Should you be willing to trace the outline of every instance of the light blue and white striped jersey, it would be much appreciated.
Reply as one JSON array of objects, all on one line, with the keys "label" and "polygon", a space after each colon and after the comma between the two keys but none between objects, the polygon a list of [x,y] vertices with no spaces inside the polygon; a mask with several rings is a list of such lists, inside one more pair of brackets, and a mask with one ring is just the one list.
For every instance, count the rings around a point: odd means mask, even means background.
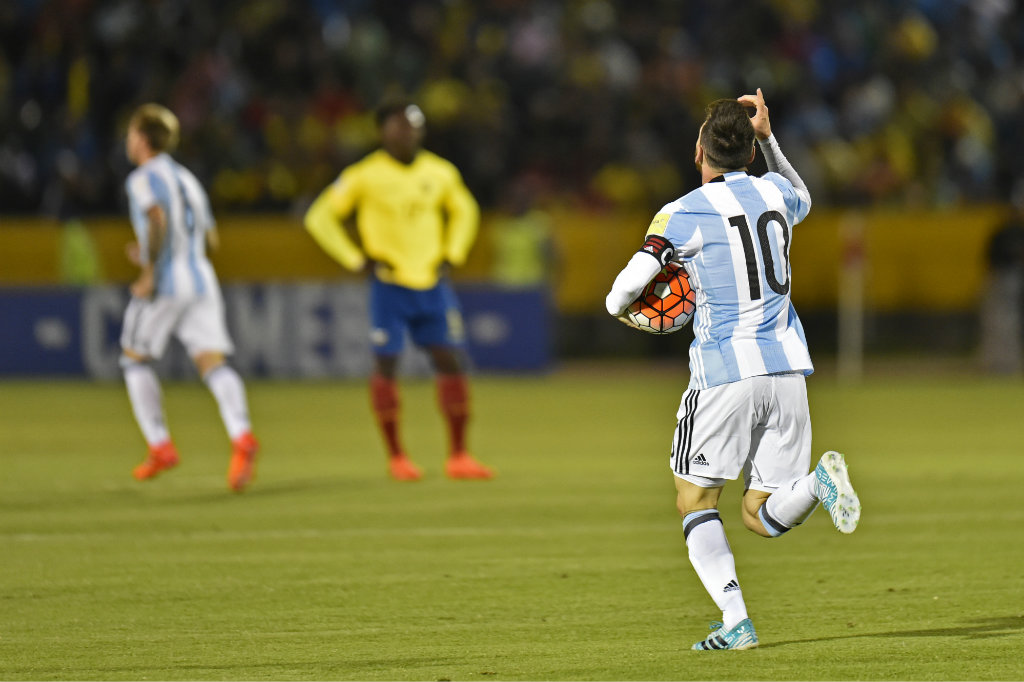
[{"label": "light blue and white striped jersey", "polygon": [[143,259],[147,259],[149,223],[146,212],[155,205],[161,205],[167,218],[167,231],[161,251],[154,266],[154,277],[157,295],[184,298],[219,294],[219,287],[213,268],[206,255],[206,233],[215,227],[206,192],[191,172],[164,152],[139,166],[128,175],[126,184],[131,220]]},{"label": "light blue and white striped jersey", "polygon": [[740,171],[725,174],[665,206],[654,219],[647,234],[663,234],[675,248],[674,260],[684,265],[696,294],[697,309],[693,321],[695,337],[689,352],[692,388],[706,388],[754,376],[787,372],[814,372],[802,326],[791,301],[789,253],[793,226],[805,218],[811,206],[799,196],[791,182],[775,172],[757,178]]}]

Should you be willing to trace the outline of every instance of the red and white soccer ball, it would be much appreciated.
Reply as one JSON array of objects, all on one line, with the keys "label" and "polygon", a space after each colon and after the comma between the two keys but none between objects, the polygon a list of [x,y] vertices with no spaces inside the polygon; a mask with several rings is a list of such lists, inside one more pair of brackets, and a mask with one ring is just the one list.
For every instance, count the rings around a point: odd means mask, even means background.
[{"label": "red and white soccer ball", "polygon": [[677,331],[690,322],[696,309],[695,293],[690,285],[689,278],[684,268],[676,263],[671,262],[646,286],[635,301],[628,306],[626,312],[628,317],[637,327],[646,332],[657,334],[667,334]]}]

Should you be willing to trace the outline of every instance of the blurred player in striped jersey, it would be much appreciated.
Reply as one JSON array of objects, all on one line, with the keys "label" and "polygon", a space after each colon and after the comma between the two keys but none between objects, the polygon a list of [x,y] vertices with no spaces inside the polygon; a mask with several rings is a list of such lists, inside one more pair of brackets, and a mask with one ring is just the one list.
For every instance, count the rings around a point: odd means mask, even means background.
[{"label": "blurred player in striped jersey", "polygon": [[147,459],[132,472],[138,480],[149,479],[178,464],[179,458],[164,419],[161,386],[150,362],[161,357],[172,334],[179,338],[217,403],[232,446],[227,482],[234,491],[241,491],[251,479],[258,443],[252,435],[245,388],[240,377],[224,358],[234,350],[226,328],[223,303],[218,281],[206,254],[207,241],[215,247],[217,234],[207,195],[192,173],[170,157],[179,136],[179,124],[171,110],[149,103],[136,110],[129,122],[126,144],[127,158],[138,167],[129,174],[126,183],[131,219],[137,241],[128,254],[142,270],[131,287],[132,297],[125,314],[121,340],[122,352],[121,363],[133,412],[150,449]]},{"label": "blurred player in striped jersey", "polygon": [[[804,377],[813,371],[802,327],[790,300],[790,246],[793,226],[807,217],[812,201],[803,181],[783,155],[771,131],[767,107],[759,88],[756,95],[712,102],[698,136],[694,160],[702,176],[702,186],[661,209],[648,230],[646,243],[617,277],[605,302],[609,313],[630,324],[623,312],[650,280],[671,260],[683,264],[696,293],[695,337],[690,349],[690,381],[679,408],[670,459],[690,562],[724,617],[694,649],[750,649],[759,643],[747,613],[732,552],[716,507],[724,482],[744,476],[742,516],[747,529],[767,538],[777,537],[803,522],[821,501],[842,533],[854,532],[860,517],[860,502],[851,485],[843,455],[829,451],[810,474],[811,430]],[[758,179],[745,172],[755,155],[755,137],[771,172]]]},{"label": "blurred player in striped jersey", "polygon": [[[370,381],[371,403],[389,454],[389,474],[397,480],[420,480],[422,472],[408,457],[399,432],[399,395],[396,376],[397,359],[407,330],[413,342],[428,352],[437,373],[438,400],[448,427],[450,447],[445,469],[449,477],[459,479],[489,479],[493,473],[467,453],[466,436],[470,397],[462,359],[463,326],[455,295],[445,276],[448,267],[463,264],[475,238],[479,219],[479,208],[454,165],[421,147],[425,123],[423,112],[410,102],[395,100],[385,104],[376,112],[382,147],[344,170],[336,181],[323,191],[304,216],[306,229],[329,255],[350,270],[370,273],[371,341],[374,347],[375,369]],[[348,236],[342,223],[354,215],[361,247]]]}]

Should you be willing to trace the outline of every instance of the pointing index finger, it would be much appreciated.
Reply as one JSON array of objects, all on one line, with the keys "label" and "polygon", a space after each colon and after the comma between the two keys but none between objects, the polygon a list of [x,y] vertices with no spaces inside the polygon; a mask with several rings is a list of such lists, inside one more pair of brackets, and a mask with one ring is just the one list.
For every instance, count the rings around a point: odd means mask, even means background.
[{"label": "pointing index finger", "polygon": [[758,87],[756,95],[744,95],[738,98],[738,101],[749,106],[759,107],[764,106],[764,98],[761,89]]}]

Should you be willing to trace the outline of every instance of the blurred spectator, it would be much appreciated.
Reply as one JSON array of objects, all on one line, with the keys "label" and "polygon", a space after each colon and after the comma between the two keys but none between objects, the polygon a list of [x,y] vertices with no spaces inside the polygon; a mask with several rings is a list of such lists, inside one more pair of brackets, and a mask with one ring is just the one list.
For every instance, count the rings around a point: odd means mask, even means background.
[{"label": "blurred spectator", "polygon": [[208,185],[217,208],[297,210],[341,168],[373,148],[373,127],[365,114],[388,92],[402,90],[423,103],[430,127],[427,145],[459,166],[484,206],[497,204],[509,180],[528,174],[543,177],[552,191],[587,205],[655,208],[650,203],[696,183],[691,161],[692,132],[706,100],[763,89],[777,104],[789,155],[813,170],[815,201],[826,203],[936,204],[1006,197],[1024,147],[1024,8],[1011,0],[789,0],[756,0],[740,3],[662,0],[484,0],[294,0],[241,0],[224,4],[179,0],[5,0],[0,10],[0,211],[62,214],[115,211],[124,200],[120,180],[126,170],[121,141],[125,116],[141,101],[161,101],[180,113],[186,144],[178,155]]},{"label": "blurred spectator", "polygon": [[60,243],[60,281],[65,284],[79,286],[97,284],[103,279],[103,269],[95,241],[85,225],[78,219],[68,220],[62,227]]},{"label": "blurred spectator", "polygon": [[1014,194],[1012,213],[1006,221],[993,235],[990,241],[987,256],[989,268],[988,279],[983,295],[981,314],[981,360],[986,370],[998,374],[1017,374],[1021,373],[1024,348],[1024,180],[1021,180]]},{"label": "blurred spectator", "polygon": [[501,216],[491,224],[490,235],[493,250],[491,279],[499,285],[510,288],[545,287],[552,284],[551,279],[555,270],[557,256],[553,239],[551,219],[547,212],[536,205],[537,191],[528,179],[522,179],[510,186],[508,195],[501,204]]}]

